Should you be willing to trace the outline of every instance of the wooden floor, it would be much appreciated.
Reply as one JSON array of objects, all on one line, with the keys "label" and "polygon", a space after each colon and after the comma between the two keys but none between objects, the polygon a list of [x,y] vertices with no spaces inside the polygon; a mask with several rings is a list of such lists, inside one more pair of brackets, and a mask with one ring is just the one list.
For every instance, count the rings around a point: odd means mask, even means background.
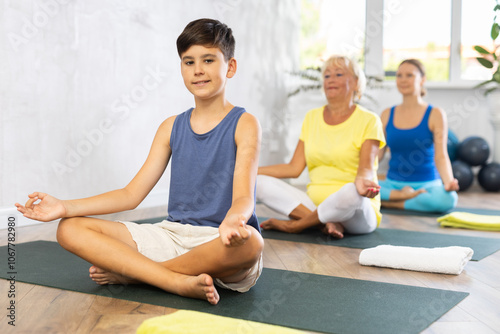
[{"label": "wooden floor", "polygon": [[[357,261],[361,250],[356,249],[298,243],[274,240],[266,240],[264,255],[264,267],[359,279],[469,292],[469,296],[428,328],[422,333],[500,333],[500,251],[478,262],[469,262],[463,273],[457,276],[425,273],[360,266]],[[0,323],[0,333],[135,333],[136,329],[145,319],[174,312],[174,309],[67,291],[22,283],[16,283],[17,316],[15,329],[8,325],[8,320],[6,316],[8,281],[0,279],[1,302]],[[460,235],[481,236],[500,239],[500,232],[488,232],[454,229],[445,229],[438,227],[435,218],[389,215],[385,214],[380,227]],[[487,194],[476,188],[460,194],[458,206],[499,209],[500,193]],[[41,224],[17,229],[17,243],[35,240],[46,240],[55,241],[56,222]],[[130,212],[117,219],[128,219],[132,220],[160,216],[166,208],[160,208]],[[6,245],[6,230],[0,230],[0,245]],[[258,214],[263,215],[269,214],[265,208],[258,207]]]}]

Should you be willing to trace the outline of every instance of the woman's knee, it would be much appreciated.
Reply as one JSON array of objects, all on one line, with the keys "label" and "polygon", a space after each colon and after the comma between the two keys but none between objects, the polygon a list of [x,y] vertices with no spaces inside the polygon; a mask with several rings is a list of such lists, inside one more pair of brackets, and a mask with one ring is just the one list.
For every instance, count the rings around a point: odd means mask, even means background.
[{"label": "woman's knee", "polygon": [[257,175],[256,184],[256,196],[257,200],[262,201],[264,201],[266,197],[275,192],[277,187],[278,187],[278,179],[269,176],[263,175]]},{"label": "woman's knee", "polygon": [[444,212],[448,211],[452,209],[456,206],[458,198],[458,194],[454,191],[450,192],[443,191],[445,192],[438,198],[436,205],[438,206],[438,212]]},{"label": "woman's knee", "polygon": [[271,177],[264,175],[257,175],[256,182],[256,189],[258,194],[260,189],[260,191],[262,191],[266,189],[266,187],[269,187],[269,185]]},{"label": "woman's knee", "polygon": [[432,199],[429,204],[432,206],[435,212],[445,212],[453,209],[456,205],[458,198],[457,192],[453,191],[449,192],[444,189],[444,187],[437,187],[430,190],[431,196],[432,194]]},{"label": "woman's knee", "polygon": [[428,212],[435,212],[439,213],[446,212],[454,208],[456,205],[458,197],[456,191],[448,192],[441,188],[435,187],[437,188],[427,189],[427,192],[423,193],[412,199],[405,202],[405,209],[412,210]]},{"label": "woman's knee", "polygon": [[365,198],[358,193],[356,186],[354,183],[349,183],[345,185],[338,191],[341,202],[343,202],[348,205],[357,208],[359,208]]}]

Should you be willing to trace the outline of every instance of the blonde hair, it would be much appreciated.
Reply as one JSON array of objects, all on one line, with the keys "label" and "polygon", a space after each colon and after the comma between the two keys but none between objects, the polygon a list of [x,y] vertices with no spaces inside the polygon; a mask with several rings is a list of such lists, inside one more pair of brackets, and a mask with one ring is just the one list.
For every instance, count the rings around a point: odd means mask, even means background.
[{"label": "blonde hair", "polygon": [[358,62],[346,56],[340,55],[333,55],[328,58],[324,63],[321,72],[323,78],[325,72],[327,68],[333,65],[338,66],[344,67],[350,71],[357,80],[357,85],[354,96],[354,100],[360,100],[363,93],[366,87],[366,77]]},{"label": "blonde hair", "polygon": [[[398,68],[405,63],[410,64],[416,67],[421,75],[422,79],[426,77],[425,68],[421,61],[420,61],[417,59],[405,59],[407,60],[403,60],[399,65]],[[426,95],[427,91],[426,91],[425,87],[422,86],[420,95],[422,96],[422,97]]]}]

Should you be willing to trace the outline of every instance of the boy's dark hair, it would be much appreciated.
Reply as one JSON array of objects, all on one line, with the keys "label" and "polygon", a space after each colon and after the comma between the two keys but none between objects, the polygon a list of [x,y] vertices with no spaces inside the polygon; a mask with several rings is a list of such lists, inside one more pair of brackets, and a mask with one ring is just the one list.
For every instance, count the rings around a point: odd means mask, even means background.
[{"label": "boy's dark hair", "polygon": [[179,36],[177,40],[177,48],[179,56],[186,51],[193,45],[199,45],[211,47],[218,47],[222,52],[226,61],[227,61],[234,56],[235,44],[235,40],[232,34],[232,30],[227,25],[216,20],[204,18],[206,19],[200,19],[190,22]]}]

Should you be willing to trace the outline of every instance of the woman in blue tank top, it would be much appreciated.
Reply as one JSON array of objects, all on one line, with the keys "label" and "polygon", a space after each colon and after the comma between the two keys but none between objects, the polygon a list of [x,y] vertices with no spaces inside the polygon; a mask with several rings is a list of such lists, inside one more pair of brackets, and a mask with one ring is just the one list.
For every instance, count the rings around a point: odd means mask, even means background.
[{"label": "woman in blue tank top", "polygon": [[[386,180],[379,182],[381,189],[380,193],[383,207],[429,212],[447,212],[456,205],[457,199],[458,182],[453,176],[450,160],[447,151],[447,135],[448,131],[446,113],[441,109],[427,104],[422,98],[425,94],[424,84],[425,80],[425,71],[421,62],[415,59],[409,59],[402,62],[397,70],[396,81],[397,87],[403,98],[403,102],[396,106],[384,110],[381,116],[387,141],[391,156]],[[379,160],[383,159],[385,148],[380,151]]]}]

